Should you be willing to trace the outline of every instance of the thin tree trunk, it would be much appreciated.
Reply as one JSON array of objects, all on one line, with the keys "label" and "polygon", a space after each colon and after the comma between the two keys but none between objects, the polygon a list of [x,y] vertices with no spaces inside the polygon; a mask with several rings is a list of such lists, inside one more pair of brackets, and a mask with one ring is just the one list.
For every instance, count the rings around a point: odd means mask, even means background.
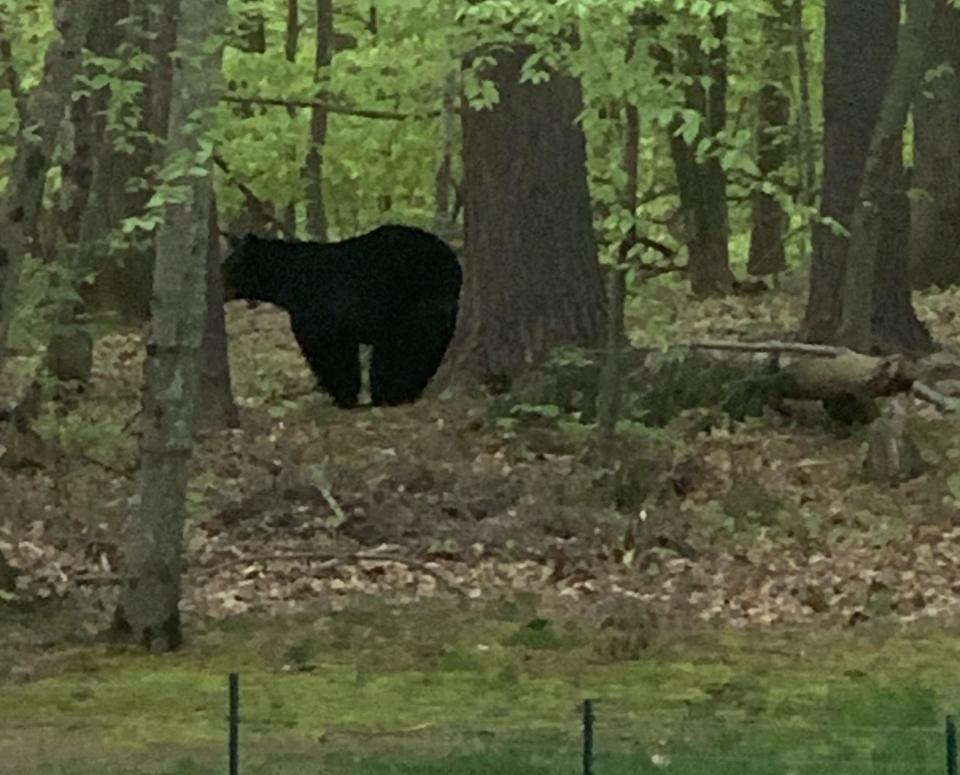
[{"label": "thin tree trunk", "polygon": [[[102,141],[95,159],[91,199],[94,204],[84,215],[82,244],[84,266],[97,272],[94,286],[85,296],[89,305],[116,312],[130,322],[142,322],[149,317],[155,247],[153,235],[138,233],[120,247],[115,245],[116,230],[125,219],[141,214],[151,196],[155,182],[147,179],[147,170],[162,157],[162,142],[166,135],[172,76],[171,50],[175,40],[179,0],[123,0],[108,4],[112,14],[98,28],[91,48],[97,55],[114,57],[122,42],[149,54],[156,62],[143,77],[143,89],[138,98],[138,133],[131,138],[128,130],[110,131],[101,118]],[[129,23],[118,26],[119,21],[129,19]]]},{"label": "thin tree trunk", "polygon": [[[109,91],[105,88],[88,94],[80,94],[72,102],[61,132],[65,139],[61,153],[65,158],[62,171],[63,182],[58,197],[58,211],[56,216],[57,246],[47,257],[47,261],[59,263],[64,271],[51,277],[51,289],[60,288],[61,278],[67,281],[74,293],[59,291],[60,300],[55,302],[52,331],[46,354],[46,369],[59,381],[89,382],[93,364],[93,335],[85,320],[86,306],[80,291],[80,276],[83,260],[83,219],[90,205],[96,159],[103,143],[104,134],[101,117],[108,107]],[[98,21],[87,31],[85,47],[100,56],[116,50],[121,39],[118,10],[125,10],[110,0],[93,0],[91,12]]]},{"label": "thin tree trunk", "polygon": [[[877,284],[877,275],[882,224],[882,204],[889,191],[901,188],[899,172],[903,133],[910,107],[924,74],[924,51],[930,36],[930,27],[936,0],[907,0],[907,22],[900,27],[895,64],[876,127],[873,131],[852,225],[842,309],[842,323],[839,335],[840,342],[857,351],[868,353],[878,349],[881,340],[886,347],[895,344],[888,339],[896,336],[902,340],[896,349],[913,349],[918,343],[916,333],[892,330],[883,332],[882,338],[874,329],[875,312],[881,298]],[[904,288],[909,288],[904,257],[902,276]],[[930,342],[927,334],[924,349],[929,349]],[[906,304],[911,304],[907,295]]]},{"label": "thin tree trunk", "polygon": [[233,397],[223,299],[224,295],[221,268],[220,234],[215,196],[211,193],[208,221],[208,238],[206,256],[206,311],[200,359],[200,378],[196,422],[200,430],[214,430],[239,426],[239,412]]},{"label": "thin tree trunk", "polygon": [[92,5],[81,0],[56,0],[53,9],[55,24],[59,37],[49,45],[45,57],[42,79],[26,100],[6,189],[0,197],[0,297],[0,371],[5,363],[5,350],[16,297],[21,266],[26,253],[30,250],[30,238],[35,234],[43,196],[46,174],[50,166],[58,131],[73,90],[74,79],[80,74],[82,45],[88,28],[93,22]]},{"label": "thin tree trunk", "polygon": [[[757,164],[763,182],[781,186],[787,155],[786,137],[790,119],[790,103],[787,91],[790,74],[789,61],[784,61],[784,51],[789,42],[790,24],[787,4],[782,0],[772,0],[769,15],[764,18],[765,40],[769,53],[764,64],[764,71],[770,80],[762,86],[758,98],[758,117],[756,130]],[[780,201],[772,194],[759,188],[752,195],[752,227],[747,270],[753,276],[776,275],[786,268],[784,237],[787,224],[787,215]]]},{"label": "thin tree trunk", "polygon": [[226,9],[224,0],[213,2],[183,4],[178,35],[178,64],[174,78],[167,150],[169,160],[189,155],[206,168],[208,175],[179,181],[186,189],[185,201],[170,203],[158,234],[154,300],[144,373],[144,431],[141,443],[141,503],[130,524],[126,544],[126,567],[115,619],[116,632],[158,652],[176,648],[183,642],[179,610],[188,465],[192,449],[200,352],[204,327],[206,267],[210,229],[209,210],[212,199],[212,160],[202,158],[202,143],[211,124],[219,90],[221,51],[210,51],[210,38],[223,34]]},{"label": "thin tree trunk", "polygon": [[[181,0],[149,0],[146,13],[148,39],[145,45],[155,61],[147,80],[150,110],[145,118],[146,129],[154,137],[163,140],[168,135],[169,115],[172,99],[173,73],[172,55],[177,42],[178,24]],[[156,146],[153,156],[154,161],[160,163],[165,155],[162,143]]]},{"label": "thin tree trunk", "polygon": [[[315,104],[311,109],[310,134],[310,145],[304,170],[307,208],[307,225],[310,236],[317,241],[326,242],[328,238],[328,226],[323,191],[323,167],[324,147],[327,135],[328,115],[326,109]],[[329,78],[329,69],[332,63],[334,34],[333,19],[333,0],[317,0],[317,39],[315,73],[318,96],[324,92]]]},{"label": "thin tree trunk", "polygon": [[[636,219],[639,194],[639,159],[640,121],[639,112],[635,104],[628,102],[624,105],[623,169],[627,178],[620,196],[622,209],[631,215],[632,224],[622,239],[618,266],[613,267],[608,276],[608,301],[606,343],[606,352],[598,386],[597,402],[598,458],[603,467],[611,465],[614,456],[616,437],[616,426],[620,416],[622,392],[623,350],[627,342],[625,327],[626,267],[630,252],[637,241]],[[631,66],[640,30],[640,19],[634,15],[625,54],[625,66]]]},{"label": "thin tree trunk", "polygon": [[[60,152],[65,157],[56,215],[57,247],[47,260],[59,263],[63,271],[51,277],[51,289],[58,289],[61,285],[61,278],[66,279],[72,290],[78,287],[81,231],[82,216],[88,206],[93,172],[93,158],[97,143],[92,95],[80,95],[72,103],[60,131],[64,139]],[[91,379],[93,360],[93,339],[90,330],[83,325],[83,304],[79,296],[61,290],[55,304],[53,327],[45,358],[46,369],[60,382],[75,381],[85,385]]]},{"label": "thin tree trunk", "polygon": [[546,358],[556,346],[599,347],[604,339],[605,312],[604,293],[593,230],[586,172],[585,138],[575,120],[582,110],[581,83],[568,75],[555,74],[544,84],[520,83],[521,68],[532,49],[518,45],[491,53],[495,60],[486,73],[497,86],[500,101],[490,109],[475,110],[465,103],[462,116],[463,136],[466,270],[463,313],[448,362],[465,380],[476,379],[494,389],[507,389],[513,377],[531,363]]},{"label": "thin tree trunk", "polygon": [[814,200],[816,181],[816,155],[812,113],[812,104],[810,92],[810,73],[807,52],[807,31],[804,24],[803,13],[804,0],[793,0],[792,9],[792,19],[797,66],[797,74],[799,85],[799,100],[798,111],[800,152],[798,157],[801,162],[801,189],[800,200],[801,204],[811,204]]},{"label": "thin tree trunk", "polygon": [[239,34],[243,42],[242,49],[248,53],[261,54],[266,53],[266,25],[263,11],[258,0],[245,0],[240,10],[239,19]]},{"label": "thin tree trunk", "polygon": [[[285,57],[288,63],[295,63],[298,55],[300,33],[301,29],[299,0],[287,0],[287,10],[285,44]],[[284,231],[289,235],[295,235],[297,223],[296,201],[290,201],[283,214]],[[287,105],[287,112],[292,122],[297,118],[297,108],[291,105]],[[256,213],[251,213],[249,220],[259,226]],[[298,152],[294,149],[294,164],[299,165]],[[246,230],[256,233],[263,233],[254,228]]]},{"label": "thin tree trunk", "polygon": [[684,122],[679,110],[669,128],[671,153],[677,178],[686,243],[689,252],[688,275],[693,292],[700,296],[729,293],[733,288],[734,277],[729,265],[729,227],[726,194],[726,175],[716,154],[712,153],[702,162],[697,159],[697,149],[704,141],[716,138],[726,125],[726,36],[727,18],[723,13],[712,18],[714,36],[722,43],[709,54],[702,51],[700,40],[692,35],[683,35],[680,46],[681,55],[678,61],[665,46],[655,44],[652,49],[661,77],[667,82],[678,76],[683,79],[684,106],[699,113],[703,118],[701,128],[693,142],[688,144],[681,133]]},{"label": "thin tree trunk", "polygon": [[287,61],[293,63],[296,61],[299,45],[300,24],[299,13],[299,4],[298,0],[287,0],[286,36],[285,37],[285,56]]},{"label": "thin tree trunk", "polygon": [[912,198],[910,250],[912,284],[917,288],[960,284],[960,254],[956,248],[960,243],[960,11],[943,0],[938,0],[925,68],[930,76],[914,102],[914,162],[912,186],[919,194]]},{"label": "thin tree trunk", "polygon": [[4,25],[2,16],[0,19],[0,69],[0,82],[9,92],[14,102],[18,116],[22,116],[27,114],[26,96],[21,87],[20,78],[15,66],[11,39]]},{"label": "thin tree trunk", "polygon": [[[712,154],[703,164],[704,194],[702,216],[699,220],[699,229],[696,236],[700,247],[691,254],[689,273],[692,291],[699,295],[728,293],[732,288],[734,277],[729,265],[729,220],[727,198],[727,178],[718,154]],[[727,116],[727,39],[728,16],[723,13],[714,16],[712,20],[713,34],[721,44],[709,54],[700,53],[707,59],[704,69],[712,82],[706,92],[707,106],[707,127],[711,137],[717,139],[726,128]]]}]

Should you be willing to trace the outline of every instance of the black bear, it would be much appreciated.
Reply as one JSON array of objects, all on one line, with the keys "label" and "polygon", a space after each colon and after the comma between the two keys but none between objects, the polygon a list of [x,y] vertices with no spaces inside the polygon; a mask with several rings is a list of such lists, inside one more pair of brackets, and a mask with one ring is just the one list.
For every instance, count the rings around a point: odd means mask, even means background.
[{"label": "black bear", "polygon": [[342,409],[356,406],[361,383],[359,344],[372,345],[370,376],[371,397],[374,405],[396,405],[417,400],[439,367],[453,335],[458,313],[462,271],[455,253],[443,240],[421,229],[398,225],[385,225],[365,234],[336,243],[300,242],[260,238],[250,234],[238,241],[222,265],[226,300],[241,299],[274,303],[288,312],[293,333],[318,383]]}]

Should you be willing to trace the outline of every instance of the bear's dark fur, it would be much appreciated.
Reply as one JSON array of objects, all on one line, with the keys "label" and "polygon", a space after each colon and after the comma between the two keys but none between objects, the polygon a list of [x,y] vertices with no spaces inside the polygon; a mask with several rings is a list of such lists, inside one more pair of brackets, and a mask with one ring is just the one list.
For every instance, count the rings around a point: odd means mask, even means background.
[{"label": "bear's dark fur", "polygon": [[363,235],[335,243],[297,242],[260,238],[250,234],[238,241],[222,266],[226,300],[243,299],[272,303],[288,311],[294,336],[319,384],[341,408],[355,407],[361,384],[359,344],[369,344],[373,348],[370,372],[371,399],[375,405],[395,405],[417,400],[439,367],[453,335],[458,312],[462,270],[453,249],[436,236],[414,227],[385,225]]}]

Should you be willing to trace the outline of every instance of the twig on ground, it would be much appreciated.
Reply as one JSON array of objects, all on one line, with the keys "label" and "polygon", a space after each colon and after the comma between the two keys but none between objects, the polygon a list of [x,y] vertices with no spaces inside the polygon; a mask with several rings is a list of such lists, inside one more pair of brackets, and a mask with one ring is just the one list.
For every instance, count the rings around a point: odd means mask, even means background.
[{"label": "twig on ground", "polygon": [[924,383],[915,381],[912,386],[910,391],[914,396],[935,406],[945,413],[951,413],[957,411],[957,400],[949,397],[935,390]]}]

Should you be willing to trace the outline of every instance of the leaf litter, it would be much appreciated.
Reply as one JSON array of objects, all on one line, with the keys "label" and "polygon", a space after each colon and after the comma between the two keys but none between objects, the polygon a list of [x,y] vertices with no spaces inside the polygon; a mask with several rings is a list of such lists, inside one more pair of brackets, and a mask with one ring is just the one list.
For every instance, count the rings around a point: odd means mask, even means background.
[{"label": "leaf litter", "polygon": [[[655,492],[644,506],[613,507],[579,440],[556,429],[556,449],[544,452],[517,427],[504,428],[484,398],[455,390],[408,407],[339,412],[315,395],[282,316],[267,308],[251,313],[230,309],[231,354],[242,411],[242,428],[202,436],[194,457],[186,544],[184,612],[189,616],[227,617],[244,613],[276,614],[344,605],[358,593],[404,602],[449,594],[474,599],[529,593],[578,611],[602,610],[610,601],[635,601],[666,621],[752,626],[805,624],[852,626],[877,618],[906,623],[960,615],[960,533],[945,472],[935,471],[894,489],[864,482],[858,473],[862,454],[857,439],[838,439],[819,429],[750,423],[704,432],[676,428]],[[0,469],[0,491],[14,508],[0,516],[0,551],[17,573],[15,590],[1,594],[20,601],[74,595],[107,619],[122,569],[121,530],[137,502],[134,430],[125,430],[136,413],[140,347],[134,335],[111,335],[98,342],[95,382],[86,401],[89,418],[125,408],[99,443],[61,431],[59,441],[68,455],[56,468]],[[726,305],[708,331],[700,320],[688,330],[715,335],[758,323],[756,308],[738,322],[738,305]],[[960,322],[943,311],[951,297],[937,294],[924,300],[938,335],[950,335]],[[780,324],[784,313],[771,307],[767,320]]]}]

